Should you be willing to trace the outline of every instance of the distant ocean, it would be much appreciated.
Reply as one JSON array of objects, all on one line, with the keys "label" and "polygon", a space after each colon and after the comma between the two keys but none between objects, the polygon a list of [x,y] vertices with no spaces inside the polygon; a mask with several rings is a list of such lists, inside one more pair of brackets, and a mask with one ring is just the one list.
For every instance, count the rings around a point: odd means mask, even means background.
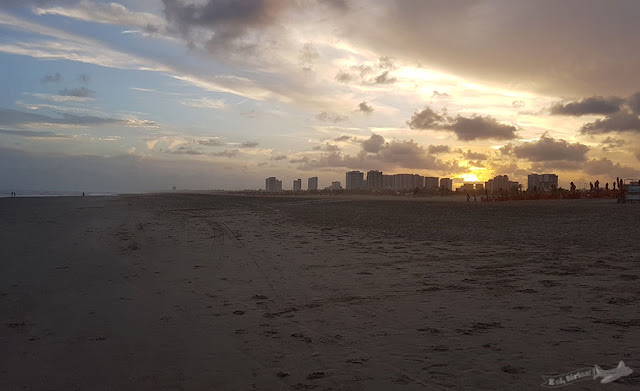
[{"label": "distant ocean", "polygon": [[[82,196],[83,192],[81,191],[48,191],[26,190],[16,190],[15,189],[16,197],[49,197],[72,196]],[[85,196],[111,196],[118,195],[118,193],[112,192],[85,192]],[[0,198],[4,198],[11,197],[11,192],[15,190],[5,190],[0,190]]]}]

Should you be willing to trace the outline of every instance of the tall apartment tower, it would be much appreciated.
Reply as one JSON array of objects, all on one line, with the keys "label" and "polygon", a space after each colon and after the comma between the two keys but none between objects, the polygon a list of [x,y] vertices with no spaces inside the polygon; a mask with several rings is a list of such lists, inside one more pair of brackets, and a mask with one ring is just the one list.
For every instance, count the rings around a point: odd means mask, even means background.
[{"label": "tall apartment tower", "polygon": [[439,178],[437,177],[425,177],[424,180],[424,185],[425,189],[430,190],[437,190],[439,186]]},{"label": "tall apartment tower", "polygon": [[362,189],[364,186],[364,173],[357,171],[351,171],[346,173],[346,189],[349,190]]},{"label": "tall apartment tower", "polygon": [[440,188],[450,190],[448,191],[452,191],[453,187],[452,186],[453,184],[451,179],[449,178],[441,178],[440,181]]},{"label": "tall apartment tower", "polygon": [[308,178],[308,190],[318,190],[318,177],[310,177],[312,178]]},{"label": "tall apartment tower", "polygon": [[381,190],[383,187],[383,173],[380,171],[376,170],[372,170],[367,172],[366,186],[368,189],[375,190]]},{"label": "tall apartment tower", "polygon": [[270,178],[266,178],[265,185],[265,190],[268,192],[282,192],[282,181],[277,179],[276,177],[268,177]]},{"label": "tall apartment tower", "polygon": [[301,179],[297,179],[293,181],[293,191],[300,191],[302,190]]}]

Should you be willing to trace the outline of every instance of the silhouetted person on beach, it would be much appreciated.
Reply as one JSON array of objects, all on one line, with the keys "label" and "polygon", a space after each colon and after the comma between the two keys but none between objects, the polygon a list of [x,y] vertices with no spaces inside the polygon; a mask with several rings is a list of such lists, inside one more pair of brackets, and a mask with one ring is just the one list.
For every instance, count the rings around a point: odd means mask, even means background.
[{"label": "silhouetted person on beach", "polygon": [[576,188],[575,184],[573,183],[575,182],[571,182],[570,185],[570,192],[573,194],[575,194]]},{"label": "silhouetted person on beach", "polygon": [[593,192],[594,186],[592,182],[590,182],[590,192]]},{"label": "silhouetted person on beach", "polygon": [[609,191],[609,185],[608,181],[605,185],[605,190],[608,191]]},{"label": "silhouetted person on beach", "polygon": [[473,200],[474,198],[474,203],[477,203],[476,195],[474,193]]},{"label": "silhouetted person on beach", "polygon": [[613,185],[613,189],[615,192],[616,188],[616,182],[614,182]]},{"label": "silhouetted person on beach", "polygon": [[85,196],[85,192],[83,192],[82,194],[83,198]]},{"label": "silhouetted person on beach", "polygon": [[467,194],[467,202],[470,203],[470,196],[471,195]]}]

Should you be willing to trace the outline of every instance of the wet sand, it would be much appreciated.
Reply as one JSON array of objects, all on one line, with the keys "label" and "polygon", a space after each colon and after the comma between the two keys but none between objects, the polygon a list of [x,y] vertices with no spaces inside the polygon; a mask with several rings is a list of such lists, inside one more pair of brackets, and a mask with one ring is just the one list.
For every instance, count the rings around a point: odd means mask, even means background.
[{"label": "wet sand", "polygon": [[597,364],[608,370],[622,360],[635,372],[608,385],[589,379],[566,387],[575,390],[640,390],[640,205],[604,200],[531,201],[467,204],[456,198],[417,199],[361,197],[263,197],[168,194],[109,197],[76,197],[0,199],[0,390],[280,390],[303,389],[332,390],[541,390],[542,376],[564,373]]}]

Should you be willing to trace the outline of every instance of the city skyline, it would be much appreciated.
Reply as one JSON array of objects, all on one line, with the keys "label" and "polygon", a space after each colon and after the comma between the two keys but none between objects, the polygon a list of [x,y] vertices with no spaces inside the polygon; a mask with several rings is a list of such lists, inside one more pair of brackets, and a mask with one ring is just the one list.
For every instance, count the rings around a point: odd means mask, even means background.
[{"label": "city skyline", "polygon": [[[465,182],[484,182],[500,174],[525,184],[529,173],[557,173],[562,188],[596,181],[640,177],[640,55],[633,50],[640,27],[632,16],[640,13],[640,2],[573,1],[553,2],[488,0],[475,2],[345,0],[297,2],[258,0],[245,1],[67,0],[9,0],[0,12],[0,59],[7,70],[0,75],[4,87],[0,99],[0,188],[17,189],[103,191],[150,191],[180,189],[258,189],[276,171],[287,188],[296,179],[318,175],[321,189],[342,178],[344,172],[374,167],[389,174],[414,173],[423,177],[451,177],[455,185]],[[375,29],[361,29],[363,24],[379,26]]]}]

